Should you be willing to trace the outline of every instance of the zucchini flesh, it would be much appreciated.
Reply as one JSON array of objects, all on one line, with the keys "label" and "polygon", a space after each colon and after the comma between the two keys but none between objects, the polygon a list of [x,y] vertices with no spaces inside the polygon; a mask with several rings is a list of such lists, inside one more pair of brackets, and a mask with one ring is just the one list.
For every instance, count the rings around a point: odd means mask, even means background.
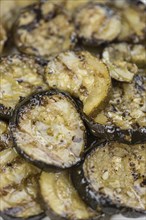
[{"label": "zucchini flesh", "polygon": [[135,43],[137,43],[145,40],[146,25],[145,24],[146,16],[145,11],[144,9],[139,7],[133,6],[130,4],[126,7],[122,9],[124,10],[120,10],[121,18],[121,31],[118,37],[118,41],[127,41],[131,42],[132,41]]},{"label": "zucchini flesh", "polygon": [[2,54],[4,47],[4,45],[7,39],[7,35],[4,27],[0,22],[0,54]]},{"label": "zucchini flesh", "polygon": [[68,92],[72,95],[80,99],[83,103],[83,111],[88,115],[92,115],[103,106],[108,97],[111,85],[111,81],[109,73],[105,65],[100,60],[89,53],[90,52],[82,51],[75,52],[73,51],[68,51],[58,55],[58,56],[50,61],[47,66],[45,70],[45,75],[46,81],[50,88],[55,88],[63,90]]},{"label": "zucchini flesh", "polygon": [[14,114],[14,118],[12,119],[11,128],[13,136],[16,146],[16,150],[25,157],[31,162],[42,168],[47,168],[51,166],[63,168],[71,167],[81,160],[84,150],[86,142],[86,132],[84,124],[73,100],[66,94],[58,91],[50,90],[51,91],[43,92],[39,93],[25,100],[20,105],[16,110]]},{"label": "zucchini flesh", "polygon": [[66,171],[60,171],[62,172],[57,172],[55,173],[51,172],[47,173],[43,172],[40,177],[39,186],[40,184],[40,191],[43,201],[44,201],[47,212],[51,219],[59,219],[64,220],[62,219],[75,220],[73,219],[80,220],[86,220],[93,219],[101,217],[101,212],[96,212],[94,211],[90,208],[82,201],[74,187],[71,181],[69,173]]},{"label": "zucchini flesh", "polygon": [[[137,59],[137,63],[139,63],[141,59],[143,63],[145,52],[141,49],[144,48],[142,45],[137,45],[132,48],[133,46],[126,43],[120,43],[118,44],[112,44],[104,49],[102,56],[103,62],[105,62],[107,64],[111,77],[119,81],[131,82],[134,76],[138,71],[137,65],[132,61],[136,61]],[[140,53],[143,52],[143,54]]]},{"label": "zucchini flesh", "polygon": [[145,102],[146,82],[146,78],[144,74],[145,73],[136,75],[132,83],[117,83],[116,81],[113,87],[113,91],[112,96],[106,108],[100,112],[95,119],[96,122],[103,124],[107,124],[111,125],[113,123],[122,129],[129,129],[141,127],[145,127],[146,125],[145,119],[146,115]]},{"label": "zucchini flesh", "polygon": [[[11,141],[7,141],[4,147],[1,142],[0,145],[0,199],[0,213],[6,220],[8,216],[10,220],[11,219],[26,219],[32,217],[36,217],[36,220],[41,215],[43,211],[37,201],[37,190],[38,192],[37,180],[40,170],[32,165],[29,164],[22,159],[13,149],[11,145]],[[4,124],[0,123],[0,131],[4,131]],[[7,133],[9,133],[8,128],[7,129]],[[4,135],[4,132],[1,134]]]},{"label": "zucchini flesh", "polygon": [[19,16],[15,24],[15,31],[14,35],[15,43],[19,50],[27,54],[44,56],[48,57],[60,52],[74,47],[76,43],[76,39],[75,28],[71,20],[71,17],[58,4],[54,4],[49,1],[42,1],[24,9]]},{"label": "zucchini flesh", "polygon": [[121,25],[120,16],[112,9],[108,7],[103,4],[91,3],[89,3],[81,8],[75,15],[75,24],[77,29],[78,37],[86,44],[90,44],[94,46],[105,42],[110,42],[117,38],[121,30]]},{"label": "zucchini flesh", "polygon": [[39,64],[32,58],[19,55],[11,55],[13,56],[4,57],[0,58],[0,77],[1,81],[0,98],[0,116],[4,118],[8,118],[11,117],[13,110],[22,97],[24,97],[32,93],[37,90],[40,91],[38,90],[46,89],[47,87],[43,81],[41,73],[41,68]]},{"label": "zucchini flesh", "polygon": [[111,142],[96,148],[92,150],[86,158],[82,166],[73,172],[73,181],[75,185],[83,197],[90,206],[95,210],[97,205],[99,205],[105,210],[108,208],[113,208],[114,212],[117,209],[122,212],[138,212],[142,214],[146,213],[146,177],[145,173],[146,155],[146,144],[131,145],[123,144],[115,142]]}]

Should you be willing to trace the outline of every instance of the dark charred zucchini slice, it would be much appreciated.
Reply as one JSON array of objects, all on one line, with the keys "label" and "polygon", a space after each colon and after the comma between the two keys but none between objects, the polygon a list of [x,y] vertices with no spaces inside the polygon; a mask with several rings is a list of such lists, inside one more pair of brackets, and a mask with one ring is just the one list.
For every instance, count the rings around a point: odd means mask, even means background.
[{"label": "dark charred zucchini slice", "polygon": [[15,24],[15,28],[14,35],[16,45],[19,50],[27,54],[35,55],[48,56],[56,54],[59,52],[75,47],[76,39],[75,29],[70,17],[68,13],[61,8],[58,4],[54,4],[49,1],[42,1],[38,4],[35,4],[31,6],[26,8],[22,11]]},{"label": "dark charred zucchini slice", "polygon": [[107,100],[111,85],[111,81],[109,73],[106,67],[103,62],[98,59],[88,52],[84,51],[68,51],[58,55],[58,56],[50,61],[47,66],[45,71],[45,75],[46,81],[51,88],[57,88],[68,92],[74,96],[80,99],[83,103],[83,110],[87,115],[91,115],[102,107],[106,100]]},{"label": "dark charred zucchini slice", "polygon": [[[42,219],[43,211],[37,201],[37,193],[38,191],[37,180],[39,176],[40,170],[32,165],[26,162],[13,150],[12,146],[12,142],[9,131],[7,123],[1,121],[0,124],[0,215],[9,220],[26,219],[35,220]],[[9,136],[9,139],[5,138]]]},{"label": "dark charred zucchini slice", "polygon": [[65,93],[53,90],[48,91],[39,93],[25,100],[19,106],[14,113],[13,121],[11,127],[12,132],[16,146],[17,151],[37,166],[45,169],[51,167],[68,168],[74,165],[80,161],[83,155],[84,150],[86,142],[86,130],[83,122],[78,111],[75,103],[70,96]]},{"label": "dark charred zucchini slice", "polygon": [[94,211],[83,202],[79,196],[73,185],[68,172],[66,171],[62,171],[60,172],[54,172],[56,173],[50,172],[48,173],[44,172],[41,174],[39,183],[41,196],[45,205],[47,212],[48,216],[53,220],[66,220],[64,219],[73,220],[89,220],[99,219],[102,215],[101,211],[96,212]]},{"label": "dark charred zucchini slice", "polygon": [[134,212],[139,212],[136,214],[142,214],[146,213],[146,175],[145,171],[146,157],[146,144],[130,145],[115,142],[111,142],[96,148],[92,150],[89,154],[85,159],[83,165],[78,167],[73,170],[72,175],[73,182],[76,187],[84,200],[94,209],[99,206],[103,208],[104,211],[112,211],[112,209],[115,213],[117,208],[121,212]]},{"label": "dark charred zucchini slice", "polygon": [[95,136],[104,137],[109,140],[116,140],[121,142],[132,143],[142,143],[146,141],[146,105],[145,101],[146,101],[145,97],[146,91],[146,80],[145,73],[143,72],[136,75],[131,83],[122,83],[114,81],[113,86],[111,98],[108,105],[92,120],[85,117],[84,118],[88,124]]},{"label": "dark charred zucchini slice", "polygon": [[123,8],[123,9],[124,10],[120,9],[119,13],[121,16],[121,31],[118,37],[118,40],[121,41],[125,41],[137,43],[146,40],[146,16],[145,9],[143,8],[138,7],[131,4],[127,5],[129,6]]},{"label": "dark charred zucchini slice", "polygon": [[[136,45],[136,49],[134,45],[134,48],[132,52],[132,48],[133,46],[126,43],[120,43],[118,44],[112,44],[105,48],[102,55],[103,62],[104,62],[107,64],[111,77],[119,81],[131,82],[134,76],[138,71],[138,69],[136,65],[133,61],[137,59],[137,61],[142,60],[142,62],[146,62],[146,61],[144,61],[145,52],[144,51],[144,47],[141,46],[143,45]],[[137,55],[137,57],[136,59],[135,55]],[[143,52],[142,54],[140,53]]]},{"label": "dark charred zucchini slice", "polygon": [[7,37],[6,30],[5,30],[3,25],[0,23],[0,54],[2,54],[4,47],[5,41],[6,43]]},{"label": "dark charred zucchini slice", "polygon": [[0,93],[0,117],[6,118],[11,117],[12,113],[13,110],[22,97],[25,97],[35,91],[38,90],[46,89],[47,87],[43,81],[41,73],[41,66],[32,58],[19,55],[11,55],[13,56],[4,57],[0,58],[0,78],[1,82]]},{"label": "dark charred zucchini slice", "polygon": [[102,43],[109,42],[113,41],[119,34],[121,30],[121,25],[120,16],[116,14],[116,12],[112,9],[103,4],[92,3],[89,3],[82,7],[75,15],[75,23],[79,39],[80,38],[85,44],[94,45],[92,46],[98,45]]}]

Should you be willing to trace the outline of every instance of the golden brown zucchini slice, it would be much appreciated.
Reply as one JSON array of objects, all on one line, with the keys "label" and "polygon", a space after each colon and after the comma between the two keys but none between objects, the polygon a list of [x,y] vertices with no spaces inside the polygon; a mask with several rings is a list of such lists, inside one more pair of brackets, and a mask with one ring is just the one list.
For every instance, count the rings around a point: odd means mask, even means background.
[{"label": "golden brown zucchini slice", "polygon": [[131,42],[132,41],[135,43],[141,42],[146,40],[146,16],[145,9],[129,4],[128,6],[120,10],[119,12],[121,16],[121,31],[118,37],[118,40],[121,41],[127,41]]},{"label": "golden brown zucchini slice", "polygon": [[30,219],[35,220],[42,219],[42,215],[43,211],[37,201],[37,195],[38,191],[37,180],[39,176],[40,170],[32,165],[27,163],[13,150],[12,146],[11,139],[4,141],[3,136],[10,135],[7,124],[4,122],[0,122],[0,138],[3,142],[0,141],[0,214],[6,219],[11,219],[15,220],[20,219]]},{"label": "golden brown zucchini slice", "polygon": [[36,55],[47,56],[45,57],[51,56],[60,52],[74,47],[76,42],[76,38],[75,29],[70,17],[68,13],[61,8],[58,4],[54,4],[49,1],[42,1],[38,3],[24,9],[19,16],[15,24],[15,29],[14,33],[15,43],[19,50],[27,54]]},{"label": "golden brown zucchini slice", "polygon": [[108,105],[93,119],[93,121],[86,119],[89,126],[95,135],[100,137],[104,137],[110,140],[116,140],[122,142],[126,142],[135,144],[136,143],[142,143],[146,142],[146,101],[145,97],[146,91],[146,82],[145,71],[136,75],[131,83],[113,82],[112,95]]},{"label": "golden brown zucchini slice", "polygon": [[0,23],[0,54],[2,54],[4,47],[4,45],[7,39],[7,35],[6,30],[5,30],[3,25]]},{"label": "golden brown zucchini slice", "polygon": [[51,88],[57,88],[68,92],[74,96],[80,99],[83,103],[83,111],[88,115],[90,115],[97,111],[105,102],[108,96],[110,90],[111,84],[111,80],[107,69],[103,62],[88,52],[84,51],[68,51],[58,55],[58,56],[50,61],[47,66],[45,71],[45,75],[46,81]]},{"label": "golden brown zucchini slice", "polygon": [[83,122],[78,111],[75,103],[71,97],[67,94],[54,90],[50,90],[50,91],[38,93],[23,101],[14,113],[14,117],[12,120],[11,128],[17,151],[28,160],[33,163],[37,166],[46,169],[50,167],[68,168],[72,166],[81,161],[86,143],[86,130]]},{"label": "golden brown zucchini slice", "polygon": [[[119,81],[131,82],[134,76],[138,71],[137,65],[132,61],[137,61],[138,64],[141,60],[142,63],[146,61],[144,61],[144,56],[146,55],[144,51],[144,47],[141,46],[143,45],[130,45],[126,43],[120,43],[118,44],[112,44],[105,48],[102,55],[103,62],[107,64],[111,77]],[[142,51],[142,55],[141,53]]]},{"label": "golden brown zucchini slice", "polygon": [[131,214],[135,215],[134,211],[142,214],[146,213],[146,175],[145,171],[146,157],[146,144],[130,145],[123,144],[115,142],[111,142],[97,147],[90,152],[85,159],[83,165],[77,168],[72,172],[72,176],[73,182],[76,187],[81,195],[92,208],[96,210],[96,206],[101,206],[104,210],[108,211],[112,210],[115,212],[117,208],[121,212],[131,212]]},{"label": "golden brown zucchini slice", "polygon": [[13,110],[22,97],[24,97],[38,90],[46,89],[46,87],[47,87],[43,81],[42,72],[42,68],[33,58],[27,57],[20,55],[11,55],[13,56],[4,57],[0,58],[0,78],[1,82],[0,87],[0,116],[4,118],[6,118],[11,117],[12,113]]},{"label": "golden brown zucchini slice", "polygon": [[98,212],[93,211],[92,209],[85,204],[79,196],[73,185],[69,175],[68,171],[61,171],[55,173],[51,172],[47,173],[43,172],[40,177],[39,186],[40,184],[40,192],[47,211],[48,216],[53,220],[67,220],[65,219],[72,220],[91,220],[98,219],[100,218],[102,214],[100,211]]},{"label": "golden brown zucchini slice", "polygon": [[78,35],[79,38],[86,44],[90,44],[94,46],[105,42],[110,42],[117,38],[121,30],[121,25],[120,16],[112,9],[103,4],[95,4],[97,3],[91,4],[92,3],[88,4],[87,4],[80,9],[75,15],[75,23]]}]

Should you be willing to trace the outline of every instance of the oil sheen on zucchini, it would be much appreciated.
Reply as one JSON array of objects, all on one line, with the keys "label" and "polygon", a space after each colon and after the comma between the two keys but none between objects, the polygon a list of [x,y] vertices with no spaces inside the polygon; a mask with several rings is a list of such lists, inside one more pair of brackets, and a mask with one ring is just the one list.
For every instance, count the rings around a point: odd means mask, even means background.
[{"label": "oil sheen on zucchini", "polygon": [[47,87],[43,81],[41,73],[41,68],[33,58],[22,56],[24,55],[10,55],[12,56],[2,57],[0,59],[0,78],[1,82],[0,95],[0,116],[4,118],[6,118],[11,117],[12,113],[13,110],[22,97],[24,98],[26,96],[36,91],[43,90],[41,89],[46,89]]},{"label": "oil sheen on zucchini", "polygon": [[52,1],[40,1],[40,3],[31,6],[24,9],[19,16],[15,24],[15,28],[14,33],[15,43],[19,50],[27,54],[45,56],[47,57],[51,55],[51,56],[60,52],[74,47],[76,42],[76,38],[75,29],[70,16],[64,9],[57,4],[53,4]]},{"label": "oil sheen on zucchini", "polygon": [[31,219],[35,220],[41,219],[42,213],[43,211],[37,201],[37,192],[38,190],[37,181],[40,170],[31,165],[26,162],[14,151],[12,147],[11,138],[9,140],[7,139],[4,140],[2,136],[6,135],[10,135],[8,129],[6,122],[0,122],[0,140],[2,139],[4,142],[0,141],[0,214],[6,219]]},{"label": "oil sheen on zucchini", "polygon": [[146,101],[145,97],[146,91],[146,78],[144,70],[140,74],[140,72],[136,75],[131,83],[123,83],[114,81],[113,84],[112,95],[110,100],[108,104],[93,120],[94,122],[87,120],[88,124],[95,135],[104,137],[111,140],[117,140],[121,142],[137,143],[141,143],[146,141]]},{"label": "oil sheen on zucchini", "polygon": [[75,15],[75,23],[78,35],[79,38],[86,44],[90,44],[94,46],[105,42],[110,42],[117,38],[121,30],[121,25],[120,16],[112,9],[103,4],[93,3],[89,3],[84,6],[80,9],[79,9]]},{"label": "oil sheen on zucchini", "polygon": [[12,120],[11,128],[17,151],[37,166],[45,169],[51,166],[56,167],[62,168],[66,168],[70,167],[74,165],[80,161],[83,155],[86,142],[86,132],[84,124],[76,107],[77,107],[75,103],[70,96],[64,93],[53,90],[48,91],[39,93],[25,100],[20,105],[16,110],[14,114],[14,118]]},{"label": "oil sheen on zucchini", "polygon": [[77,168],[72,173],[73,182],[79,191],[82,196],[90,206],[94,209],[99,205],[104,208],[108,210],[112,209],[115,211],[117,207],[121,212],[138,212],[142,214],[146,213],[146,175],[145,171],[146,157],[146,144],[129,145],[116,142],[111,142],[104,145],[99,146],[92,150],[85,159],[83,165]]},{"label": "oil sheen on zucchini", "polygon": [[68,92],[72,95],[80,99],[83,103],[83,110],[87,115],[91,115],[102,107],[108,97],[111,85],[111,81],[109,73],[106,67],[103,62],[98,59],[88,52],[84,51],[66,51],[68,52],[61,53],[55,58],[50,61],[47,66],[45,71],[45,75],[46,81],[50,88],[57,88]]},{"label": "oil sheen on zucchini", "polygon": [[99,219],[102,215],[100,211],[99,212],[95,212],[84,203],[79,196],[73,185],[69,175],[68,171],[62,171],[60,172],[54,172],[56,173],[51,172],[47,173],[43,172],[40,177],[39,186],[40,184],[40,192],[47,211],[48,216],[53,220],[67,220],[65,219],[72,220],[89,220]]}]

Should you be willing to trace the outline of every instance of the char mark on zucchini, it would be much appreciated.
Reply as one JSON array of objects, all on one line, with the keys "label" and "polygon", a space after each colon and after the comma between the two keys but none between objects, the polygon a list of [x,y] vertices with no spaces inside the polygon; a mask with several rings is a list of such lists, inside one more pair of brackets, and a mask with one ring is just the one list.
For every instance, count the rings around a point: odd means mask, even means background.
[{"label": "char mark on zucchini", "polygon": [[20,100],[30,94],[36,91],[39,91],[47,88],[47,87],[43,81],[42,70],[41,66],[33,58],[27,57],[23,55],[10,55],[12,56],[2,57],[0,59],[0,77],[1,81],[0,98],[0,117],[6,119],[10,118],[15,107]]},{"label": "char mark on zucchini", "polygon": [[19,50],[27,54],[43,56],[47,57],[58,53],[65,50],[70,49],[74,47],[76,43],[76,37],[75,28],[70,15],[58,4],[54,4],[49,1],[42,1],[24,9],[19,16],[15,24],[14,35],[15,43]]},{"label": "char mark on zucchini", "polygon": [[92,115],[105,105],[105,103],[108,98],[111,86],[111,81],[109,73],[104,63],[90,53],[86,51],[66,51],[68,52],[61,53],[56,57],[49,62],[45,70],[45,75],[46,81],[50,88],[55,88],[68,92],[75,97],[80,99],[83,103],[83,111],[88,115]]},{"label": "char mark on zucchini", "polygon": [[48,169],[49,167],[68,168],[74,165],[80,161],[84,153],[84,149],[86,144],[86,130],[83,122],[81,118],[75,102],[67,93],[61,92],[54,90],[49,90],[51,91],[41,92],[28,98],[21,103],[14,113],[11,125],[11,129],[15,144],[16,150],[23,156],[35,165],[44,169]]},{"label": "char mark on zucchini", "polygon": [[73,170],[72,175],[73,182],[81,196],[92,208],[96,210],[96,207],[100,206],[104,211],[109,212],[114,211],[114,213],[117,211],[123,213],[130,213],[136,216],[135,212],[140,215],[146,214],[146,176],[145,172],[146,156],[146,144],[129,145],[116,142],[111,142],[94,148],[87,156],[83,164]]}]

